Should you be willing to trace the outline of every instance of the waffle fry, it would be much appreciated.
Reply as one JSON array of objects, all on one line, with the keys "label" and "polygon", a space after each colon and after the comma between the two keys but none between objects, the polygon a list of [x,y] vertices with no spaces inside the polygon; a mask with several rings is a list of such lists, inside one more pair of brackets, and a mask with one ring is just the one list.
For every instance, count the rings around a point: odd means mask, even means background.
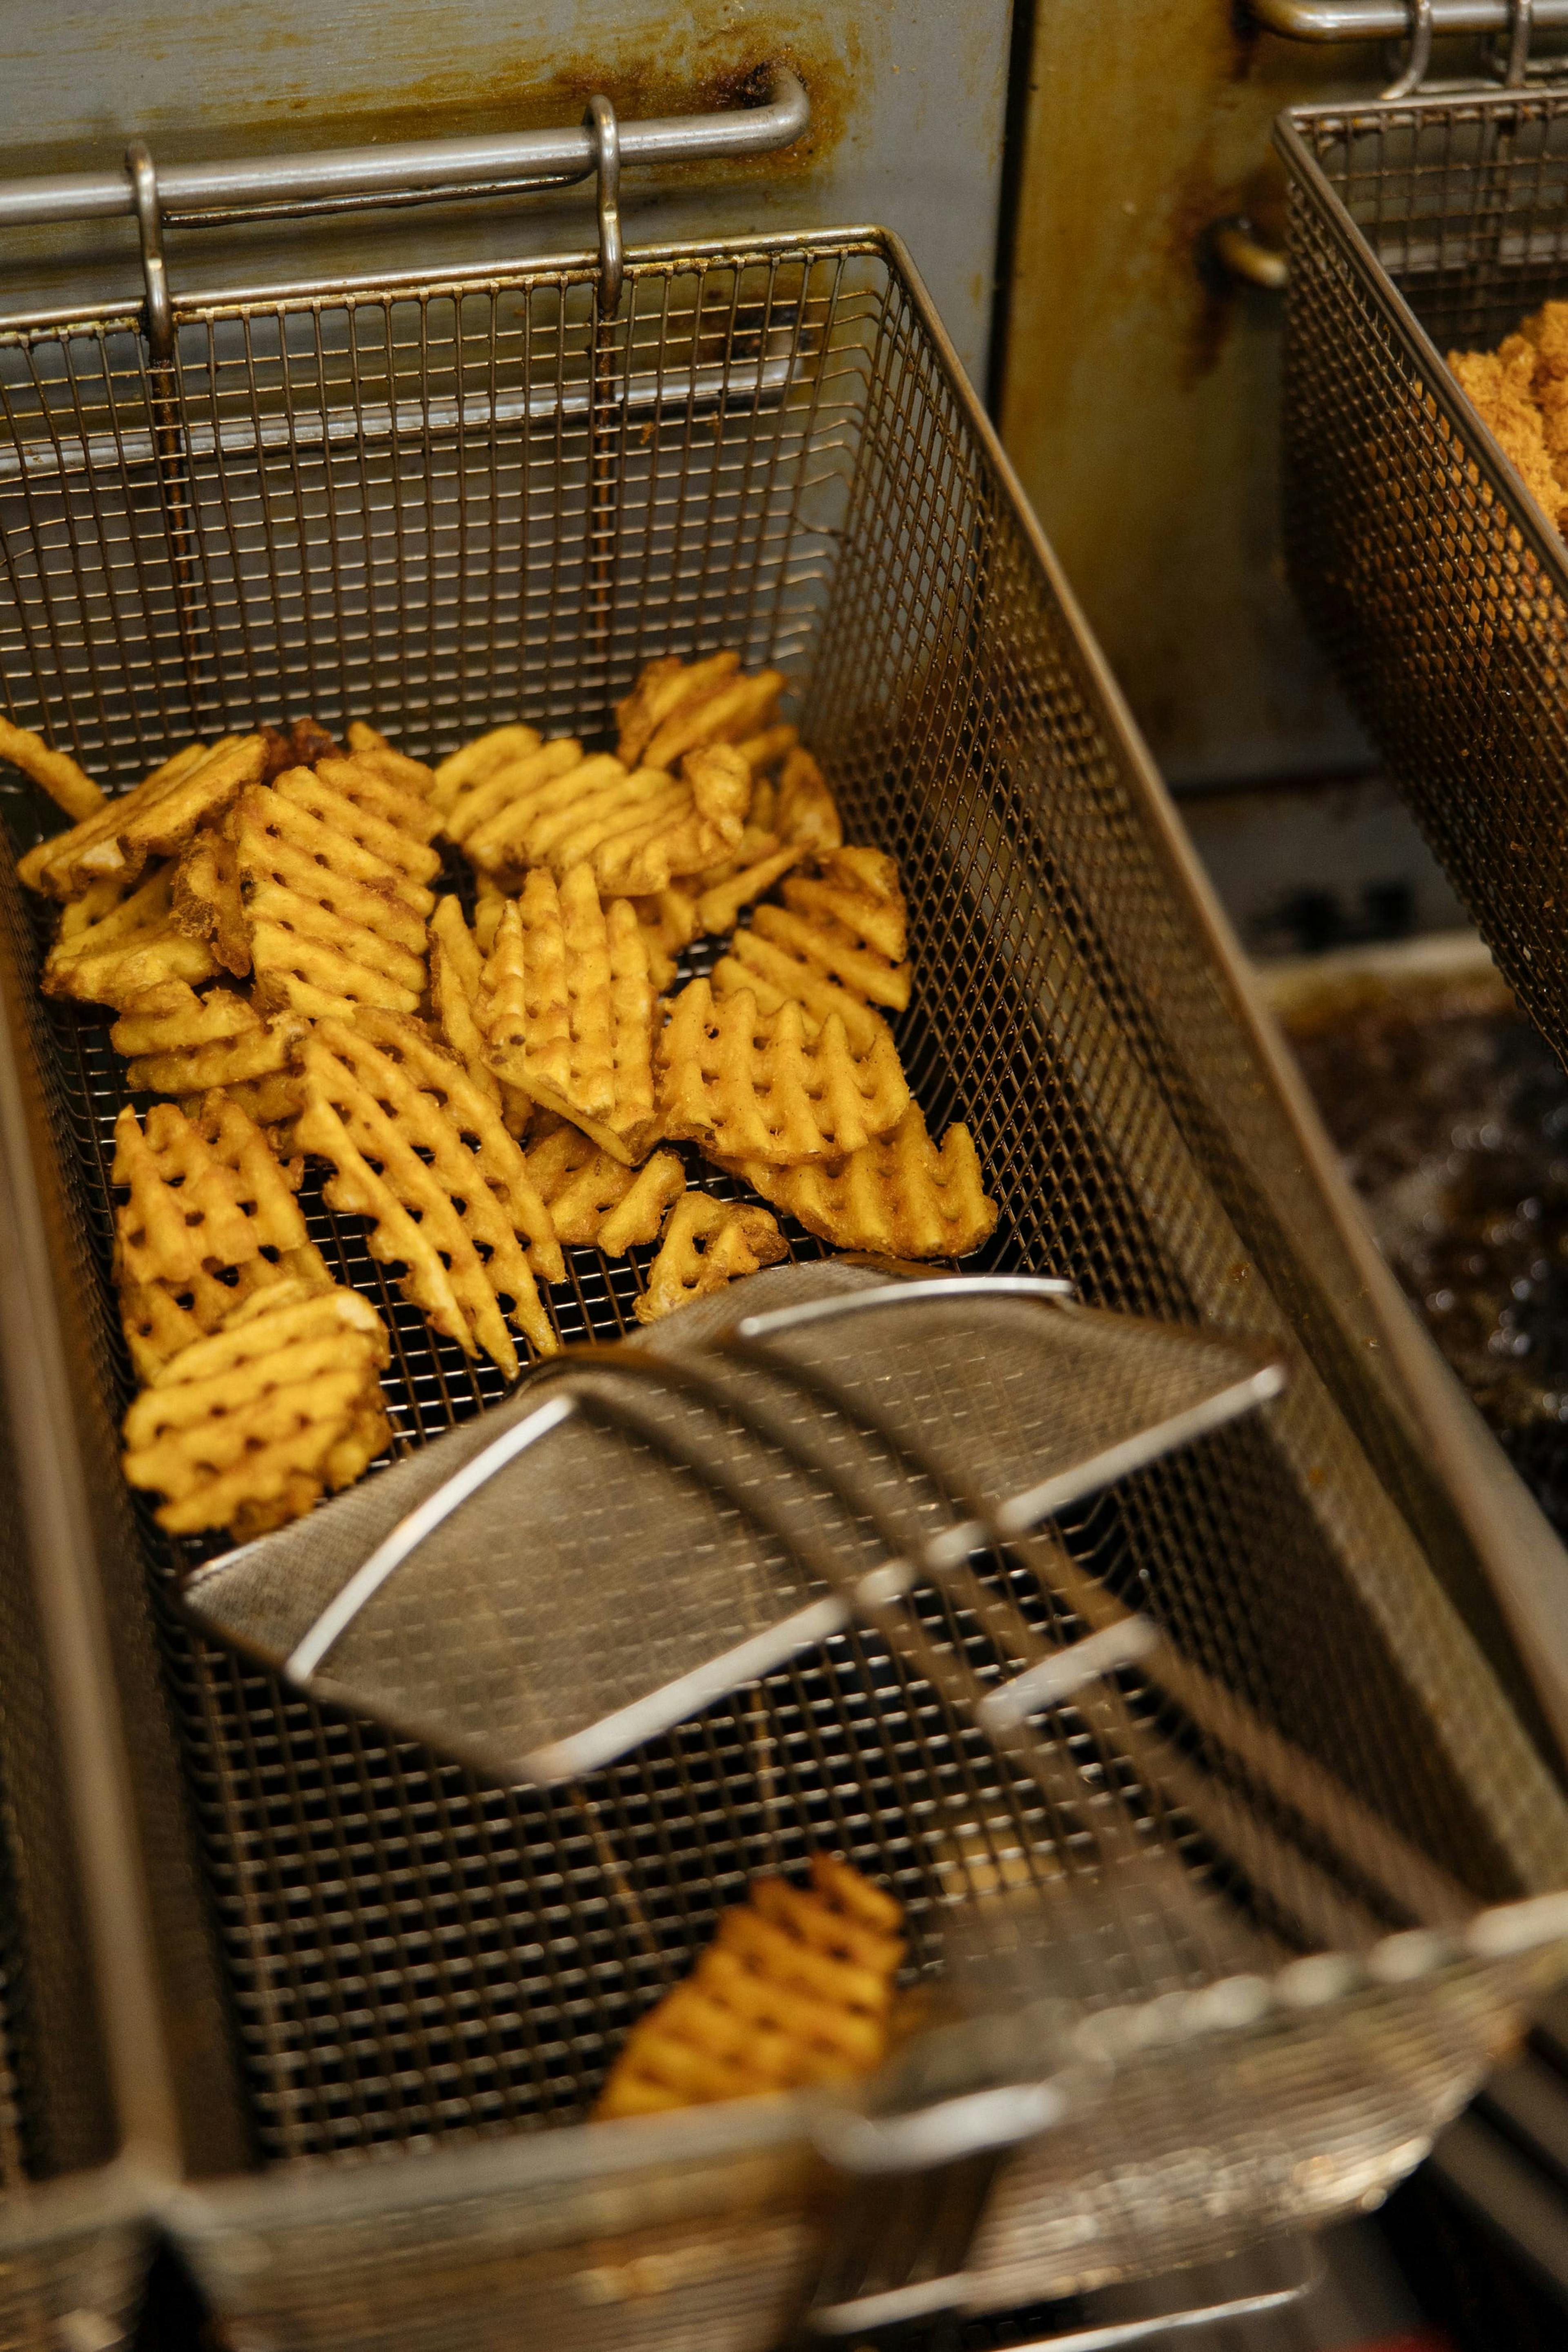
[{"label": "waffle fry", "polygon": [[369,1248],[381,1263],[401,1266],[400,1287],[433,1326],[473,1356],[482,1348],[510,1380],[520,1368],[506,1318],[518,1323],[539,1355],[552,1355],[559,1345],[521,1243],[551,1280],[565,1272],[552,1221],[494,1105],[413,1021],[366,1010],[354,1029],[337,1020],[322,1020],[300,1049],[304,1106],[294,1126],[297,1146],[329,1160],[335,1171],[324,1189],[330,1206],[370,1220]]},{"label": "waffle fry", "polygon": [[749,1185],[816,1236],[841,1249],[870,1252],[908,1259],[962,1257],[980,1247],[994,1230],[999,1211],[985,1194],[983,1171],[967,1127],[950,1125],[939,1149],[931,1142],[918,1106],[912,1100],[897,1126],[833,1167],[808,1165],[783,1168],[751,1160],[725,1163]]},{"label": "waffle fry", "polygon": [[444,817],[446,836],[461,845],[480,871],[507,866],[507,848],[524,826],[536,804],[563,776],[601,772],[603,761],[584,761],[580,742],[571,737],[542,743],[503,761],[464,787]]},{"label": "waffle fry", "polygon": [[699,935],[695,900],[689,891],[674,884],[656,893],[633,898],[631,902],[648,949],[650,977],[657,992],[663,992],[676,978],[676,957]]},{"label": "waffle fry", "polygon": [[870,1055],[880,1038],[892,1039],[882,1015],[799,958],[767,939],[754,925],[735,930],[727,954],[717,961],[710,977],[714,995],[726,1000],[744,991],[752,994],[763,1015],[774,1017],[787,1002],[799,1003],[805,1015],[806,1037],[816,1039],[830,1016],[840,1019],[853,1053]]},{"label": "waffle fry", "polygon": [[171,980],[129,997],[110,1034],[111,1045],[130,1062],[125,1080],[132,1091],[187,1099],[272,1077],[281,1081],[283,1090],[271,1093],[269,1124],[297,1108],[289,1070],[295,1046],[309,1028],[299,1015],[284,1014],[268,1020],[239,992],[222,987],[199,999],[185,982]]},{"label": "waffle fry", "polygon": [[649,1270],[647,1292],[637,1300],[635,1314],[640,1324],[650,1325],[687,1304],[723,1289],[729,1283],[787,1257],[789,1248],[770,1213],[751,1205],[723,1202],[702,1192],[688,1192],[677,1203],[669,1218],[661,1246]]},{"label": "waffle fry", "polygon": [[643,897],[664,890],[675,877],[699,873],[732,854],[741,837],[752,793],[750,771],[733,750],[718,746],[692,753],[677,779],[660,769],[626,772],[618,761],[606,756],[582,761],[531,783],[503,809],[465,835],[462,845],[479,870],[500,878],[546,865],[561,878],[574,865],[589,864],[603,896]]},{"label": "waffle fry", "polygon": [[167,1497],[154,1516],[171,1534],[191,1535],[219,1527],[246,1540],[303,1515],[325,1491],[351,1483],[391,1439],[376,1373],[390,1360],[386,1332],[369,1302],[341,1287],[313,1293],[287,1281],[230,1309],[214,1333],[182,1349],[133,1402],[124,1423],[124,1472],[131,1485]]},{"label": "waffle fry", "polygon": [[279,774],[295,766],[314,766],[322,756],[338,756],[341,748],[327,730],[309,715],[294,721],[288,732],[266,724],[260,730],[266,748],[266,760],[260,782],[270,782]]},{"label": "waffle fry", "polygon": [[484,960],[474,934],[468,929],[457,898],[439,898],[430,926],[430,992],[437,1025],[444,1042],[479,1087],[497,1104],[510,1133],[520,1139],[527,1129],[534,1108],[530,1097],[515,1086],[502,1083],[489,1067],[475,1015]]},{"label": "waffle fry", "polygon": [[560,1242],[567,1245],[598,1245],[608,1256],[624,1256],[632,1245],[657,1240],[667,1210],[685,1192],[685,1171],[677,1154],[658,1151],[639,1171],[614,1159],[574,1126],[564,1124],[528,1150],[528,1171],[550,1210]]},{"label": "waffle fry", "polygon": [[189,744],[124,795],[106,803],[71,830],[28,853],[17,868],[24,884],[62,900],[79,897],[95,882],[110,876],[140,877],[150,859],[172,856],[182,850],[200,827],[226,814],[247,785],[258,781],[266,764],[266,745],[258,735],[225,738],[209,747]]},{"label": "waffle fry", "polygon": [[506,764],[539,750],[543,739],[532,729],[522,725],[507,725],[478,737],[437,765],[431,793],[432,803],[444,816],[449,814],[464,793]]},{"label": "waffle fry", "polygon": [[752,993],[745,988],[716,1000],[707,981],[695,981],[674,1000],[657,1055],[664,1131],[669,1138],[692,1140],[726,1160],[754,1159],[776,1165],[843,1159],[896,1124],[910,1100],[890,1034],[882,1026],[869,1052],[857,1055],[837,1014],[828,1016],[815,1041],[808,1041],[801,1005],[786,1001],[774,1014],[761,1014]]},{"label": "waffle fry", "polygon": [[[792,724],[776,724],[737,742],[735,747],[752,772],[753,777],[760,780],[798,744],[798,732]],[[767,814],[771,819],[771,806]],[[758,814],[754,806],[753,816]]]},{"label": "waffle fry", "polygon": [[655,2112],[855,2076],[874,2070],[887,2053],[896,1975],[903,1958],[902,1907],[845,1864],[820,1854],[813,1857],[810,1891],[778,1878],[754,1882],[748,1905],[723,1914],[715,1941],[700,1958],[694,1973],[635,2026],[604,2087],[595,2115],[604,2118]]},{"label": "waffle fry", "polygon": [[237,862],[233,843],[214,826],[200,831],[185,847],[174,869],[172,884],[172,917],[174,927],[186,936],[205,941],[218,965],[237,978],[248,977],[251,968],[249,925],[242,900]]},{"label": "waffle fry", "polygon": [[739,669],[739,655],[731,651],[723,651],[689,667],[672,656],[647,664],[631,693],[615,708],[619,732],[616,756],[630,770],[642,764],[642,754],[658,728],[686,701],[699,699],[732,677]]},{"label": "waffle fry", "polygon": [[784,840],[798,843],[814,851],[836,848],[843,843],[843,828],[839,813],[818,764],[808,751],[796,748],[786,758],[777,789],[772,818],[773,826]]},{"label": "waffle fry", "polygon": [[116,1121],[112,1181],[129,1188],[129,1201],[117,1212],[114,1269],[128,1345],[138,1377],[146,1380],[189,1343],[216,1329],[230,1310],[256,1293],[291,1278],[314,1290],[331,1286],[326,1267],[308,1234],[289,1179],[255,1124],[236,1103],[213,1092],[193,1120],[169,1102],[153,1106],[143,1129],[128,1106]]},{"label": "waffle fry", "polygon": [[256,1003],[263,1010],[292,1010],[310,1017],[352,1016],[359,1005],[416,1013],[426,986],[426,915],[435,902],[422,885],[335,825],[331,814],[305,805],[305,794],[339,801],[309,770],[296,769],[272,787],[249,789],[242,797],[234,816],[236,853],[250,927]]},{"label": "waffle fry", "polygon": [[744,836],[733,872],[707,886],[696,905],[699,928],[707,935],[721,935],[733,929],[742,910],[761,898],[797,864],[805,853],[798,845],[762,847],[763,844],[773,845],[774,835],[761,835],[754,855],[747,856]]},{"label": "waffle fry", "polygon": [[74,822],[89,819],[105,803],[102,791],[68,755],[52,749],[37,735],[0,714],[0,757],[17,768],[37,782]]},{"label": "waffle fry", "polygon": [[690,751],[715,744],[738,742],[772,725],[779,692],[785,681],[782,672],[768,669],[748,676],[739,674],[739,656],[723,653],[687,667],[672,657],[648,665],[630,696],[616,708],[620,732],[616,756],[626,765],[668,770]]},{"label": "waffle fry", "polygon": [[823,980],[862,1001],[897,1011],[908,1007],[912,983],[908,961],[906,910],[894,860],[871,848],[839,848],[820,853],[810,871],[790,872],[783,886],[784,907],[759,906],[750,924],[750,944],[732,950],[743,962],[753,954],[756,941],[773,951],[763,962],[764,975],[823,1019],[837,1002],[821,998],[817,984]]},{"label": "waffle fry", "polygon": [[476,877],[476,907],[473,934],[481,956],[488,958],[493,948],[496,930],[510,895],[489,877],[480,874]]},{"label": "waffle fry", "polygon": [[423,806],[417,838],[428,840],[439,827],[439,813],[430,804],[436,779],[434,769],[396,748],[384,734],[366,722],[354,719],[348,728],[348,754],[374,771],[384,783],[419,801]]},{"label": "waffle fry", "polygon": [[213,978],[218,969],[208,944],[180,932],[174,922],[172,895],[174,867],[164,865],[133,888],[123,876],[108,877],[64,909],[58,936],[46,959],[40,982],[44,994],[117,1007],[139,992],[174,979],[194,985]]},{"label": "waffle fry", "polygon": [[530,874],[521,898],[505,908],[480,982],[477,1015],[490,1066],[503,1082],[519,1087],[531,1099],[583,1129],[613,1157],[631,1166],[641,1159],[657,1133],[652,1063],[653,997],[645,943],[629,903],[620,898],[603,908],[589,867],[571,868],[561,885],[542,867]]},{"label": "waffle fry", "polygon": [[434,903],[428,886],[440,870],[440,855],[428,845],[439,820],[423,799],[386,781],[367,759],[323,758],[315,768],[287,771],[270,789],[381,862],[393,875],[395,894],[413,911],[427,919]]}]

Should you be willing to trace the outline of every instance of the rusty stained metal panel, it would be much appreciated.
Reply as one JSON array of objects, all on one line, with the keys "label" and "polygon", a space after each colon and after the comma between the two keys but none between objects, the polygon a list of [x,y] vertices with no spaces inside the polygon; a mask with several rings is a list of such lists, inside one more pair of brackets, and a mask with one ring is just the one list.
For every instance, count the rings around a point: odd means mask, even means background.
[{"label": "rusty stained metal panel", "polygon": [[1247,210],[1261,232],[1281,235],[1281,189],[1268,154],[1271,121],[1287,102],[1373,90],[1382,60],[1378,47],[1321,51],[1260,34],[1226,0],[1038,0],[1000,418],[1005,443],[1160,761],[1178,783],[1355,771],[1372,759],[1305,633],[1282,575],[1278,527],[1279,369],[1282,305],[1278,297],[1237,288],[1198,258],[1201,235],[1216,217]]},{"label": "rusty stained metal panel", "polygon": [[[627,240],[657,241],[868,222],[889,226],[906,239],[972,373],[984,373],[1005,105],[1009,0],[970,0],[960,18],[941,0],[717,0],[697,10],[655,0],[552,0],[529,11],[438,0],[255,0],[242,8],[199,0],[155,0],[133,12],[105,12],[100,0],[16,0],[5,11],[6,176],[118,164],[132,135],[168,161],[524,128],[580,119],[586,96],[602,89],[628,116],[680,113],[740,103],[765,62],[794,63],[810,90],[814,121],[805,140],[776,155],[651,176],[628,171],[622,193]],[[171,233],[171,269],[176,287],[234,285],[298,251],[300,277],[581,249],[592,237],[591,188],[557,194],[293,226]],[[140,285],[131,226],[110,223],[9,236],[0,257],[0,314]]]}]

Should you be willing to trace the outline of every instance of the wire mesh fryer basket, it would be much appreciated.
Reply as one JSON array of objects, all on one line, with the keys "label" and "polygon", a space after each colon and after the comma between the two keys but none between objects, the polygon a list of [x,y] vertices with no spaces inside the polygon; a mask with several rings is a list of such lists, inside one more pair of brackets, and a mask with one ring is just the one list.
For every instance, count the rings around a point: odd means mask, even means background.
[{"label": "wire mesh fryer basket", "polygon": [[[967,1116],[1004,1216],[990,1264],[1072,1277],[1095,1304],[1254,1334],[1300,1367],[1268,1423],[1144,1474],[1058,1531],[1091,1588],[1139,1595],[1184,1653],[1485,1906],[1551,1888],[1568,1874],[1563,1804],[1502,1690],[1529,1695],[1460,1512],[1377,1352],[1384,1333],[1120,710],[901,256],[876,232],[634,257],[612,336],[596,340],[586,263],[180,303],[176,463],[150,427],[155,394],[132,319],[106,313],[0,336],[0,655],[16,717],[68,739],[96,771],[132,770],[181,734],[310,707],[330,725],[363,711],[421,752],[511,716],[593,736],[647,657],[729,644],[792,670],[801,719],[856,832],[900,857],[920,989],[899,1043],[929,1120]],[[917,1972],[932,1973],[949,1910],[1058,1867],[1074,1835],[922,1677],[853,1631],[563,1793],[497,1790],[193,1640],[164,1601],[182,1566],[143,1521],[144,1549],[104,1550],[112,1589],[154,1581],[157,1638],[237,2063],[188,2087],[193,2107],[229,2097],[265,2172],[187,2200],[178,2221],[224,2306],[259,2334],[330,2345],[488,2342],[521,2300],[535,2333],[568,2347],[763,2345],[808,2270],[815,2175],[790,2109],[591,2126],[583,2121],[626,2029],[687,1967],[751,1876],[829,1843],[904,1900]],[[1516,2019],[1529,1964],[1464,1944],[1426,1948],[1419,1976],[1330,1987],[1294,2049],[1315,2053],[1310,2144],[1224,2173],[1237,2193],[1211,2210],[1203,2185],[1237,2139],[1240,2100],[1205,2105],[1203,2145],[1164,2147],[1155,2203],[1142,2194],[1152,2134],[1131,2116],[1090,2167],[1081,2127],[1021,2153],[994,2209],[993,2284],[1037,2294],[1337,2210],[1404,2169]],[[101,1278],[110,1234],[106,1146],[124,1086],[102,1024],[36,1000],[37,940],[3,877],[16,1039],[51,1099],[34,1149],[57,1160]],[[388,1405],[400,1453],[500,1399],[500,1386],[425,1330],[308,1178],[302,1202],[329,1264],[378,1301],[395,1334]],[[623,1332],[644,1271],[579,1251],[550,1305],[564,1337]],[[61,1313],[79,1380],[111,1411],[126,1373],[104,1286]],[[1068,1707],[1052,1736],[1141,1822],[1155,1800]],[[372,2150],[462,2137],[491,2142],[407,2166],[344,2164]],[[1177,1814],[1173,1834],[1202,1866],[1203,1838]],[[193,1933],[166,1890],[164,1932]]]},{"label": "wire mesh fryer basket", "polygon": [[1275,137],[1289,175],[1290,268],[1284,388],[1285,528],[1291,576],[1307,614],[1378,751],[1519,1000],[1562,1058],[1568,1044],[1568,551],[1446,366],[1447,351],[1492,351],[1544,301],[1568,294],[1568,95],[1544,92],[1451,96],[1355,110],[1299,109],[1283,115]]}]

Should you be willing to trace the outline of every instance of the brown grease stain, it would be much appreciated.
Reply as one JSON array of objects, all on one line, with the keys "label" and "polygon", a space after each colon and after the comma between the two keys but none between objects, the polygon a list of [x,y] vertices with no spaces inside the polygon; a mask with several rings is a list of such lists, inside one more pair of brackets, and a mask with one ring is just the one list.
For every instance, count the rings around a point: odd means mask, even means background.
[{"label": "brown grease stain", "polygon": [[[1186,273],[1194,284],[1194,299],[1179,371],[1179,382],[1189,390],[1217,366],[1241,305],[1250,295],[1222,266],[1211,245],[1215,223],[1242,214],[1264,243],[1283,243],[1285,194],[1282,173],[1271,155],[1244,177],[1221,181],[1213,174],[1210,141],[1206,138],[1197,155],[1174,182],[1165,256],[1173,270]],[[1266,293],[1251,299],[1278,300]]]}]

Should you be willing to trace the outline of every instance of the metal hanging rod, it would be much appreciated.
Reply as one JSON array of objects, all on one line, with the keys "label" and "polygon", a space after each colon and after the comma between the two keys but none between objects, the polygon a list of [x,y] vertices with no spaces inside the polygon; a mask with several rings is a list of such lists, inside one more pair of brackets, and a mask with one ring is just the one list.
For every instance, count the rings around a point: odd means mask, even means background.
[{"label": "metal hanging rod", "polygon": [[[158,167],[157,190],[163,225],[191,225],[308,208],[343,209],[572,184],[588,178],[600,163],[600,137],[595,127],[585,124],[496,136],[430,141]],[[806,130],[811,116],[806,90],[792,69],[773,68],[767,104],[700,115],[623,122],[619,127],[619,159],[623,165],[665,165],[755,154],[790,144]],[[137,215],[136,191],[131,173],[111,170],[0,182],[0,227]]]},{"label": "metal hanging rod", "polygon": [[[1417,12],[1409,0],[1250,0],[1252,14],[1265,29],[1302,41],[1334,42],[1408,37],[1416,27]],[[1503,33],[1511,29],[1519,18],[1519,0],[1429,0],[1432,36]],[[1568,30],[1568,0],[1534,0],[1532,21],[1536,31]]]}]

